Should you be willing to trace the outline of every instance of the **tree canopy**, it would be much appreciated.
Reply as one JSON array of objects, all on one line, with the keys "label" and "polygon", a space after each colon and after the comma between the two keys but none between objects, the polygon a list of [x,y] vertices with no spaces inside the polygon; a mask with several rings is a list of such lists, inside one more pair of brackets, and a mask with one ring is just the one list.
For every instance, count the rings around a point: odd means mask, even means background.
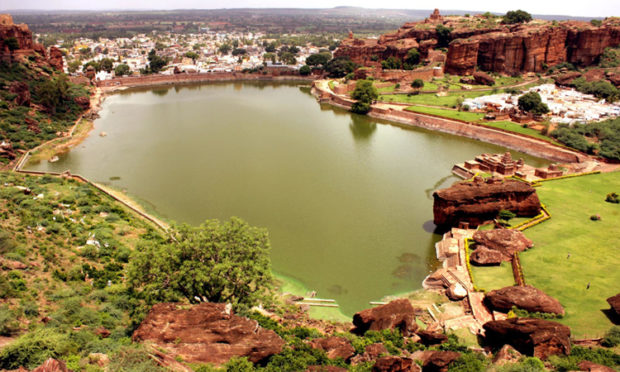
[{"label": "tree canopy", "polygon": [[148,55],[149,65],[150,72],[154,73],[158,73],[160,71],[166,66],[167,62],[168,62],[166,58],[161,57],[157,55],[154,49],[152,49],[149,53]]},{"label": "tree canopy", "polygon": [[129,75],[131,71],[130,72],[130,67],[126,64],[119,64],[114,70],[116,76],[120,76]]},{"label": "tree canopy", "polygon": [[536,92],[529,92],[519,97],[518,101],[518,105],[520,109],[526,112],[530,112],[534,114],[544,114],[550,111],[546,104],[542,102],[540,95]]},{"label": "tree canopy", "polygon": [[402,62],[398,57],[390,56],[385,60],[381,61],[381,65],[383,69],[402,69],[403,65],[402,66]]},{"label": "tree canopy", "polygon": [[323,66],[327,64],[327,63],[331,58],[331,53],[327,52],[321,52],[323,53],[318,53],[308,56],[306,60],[306,64],[310,66],[317,66],[321,65]]},{"label": "tree canopy", "polygon": [[451,35],[452,29],[441,24],[436,27],[437,39],[438,43],[437,46],[440,47],[447,47],[450,42],[452,38]]},{"label": "tree canopy", "polygon": [[128,272],[128,282],[150,303],[161,301],[173,301],[184,298],[193,303],[204,301],[232,303],[236,308],[248,308],[267,298],[273,283],[269,257],[270,245],[267,230],[250,226],[241,219],[233,217],[228,221],[209,220],[197,227],[182,225],[176,228],[173,234],[175,239],[166,244],[148,242],[141,246],[132,258]]},{"label": "tree canopy", "polygon": [[353,62],[347,57],[338,57],[329,61],[325,66],[325,71],[328,73],[329,77],[336,78],[341,78],[354,71],[357,65]]},{"label": "tree canopy", "polygon": [[532,16],[528,12],[521,10],[518,10],[514,11],[508,11],[502,20],[502,23],[507,24],[526,23],[532,20]]},{"label": "tree canopy", "polygon": [[372,101],[376,100],[379,96],[377,88],[373,84],[372,80],[358,80],[356,83],[356,87],[352,93],[351,97],[358,101],[353,104],[352,109],[353,112],[361,114],[365,114],[370,110]]}]

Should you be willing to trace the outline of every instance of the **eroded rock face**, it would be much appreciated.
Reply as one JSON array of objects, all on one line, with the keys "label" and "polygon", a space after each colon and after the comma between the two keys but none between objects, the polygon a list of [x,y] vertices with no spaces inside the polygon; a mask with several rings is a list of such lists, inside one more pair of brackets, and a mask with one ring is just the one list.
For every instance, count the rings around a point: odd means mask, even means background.
[{"label": "eroded rock face", "polygon": [[493,363],[498,365],[502,365],[508,363],[514,363],[518,362],[521,358],[522,354],[515,349],[510,345],[504,345],[497,353],[493,359]]},{"label": "eroded rock face", "polygon": [[58,48],[54,46],[51,46],[49,52],[49,56],[48,61],[50,65],[59,71],[63,71],[63,55],[62,51]]},{"label": "eroded rock face", "polygon": [[552,355],[568,355],[570,352],[570,329],[562,324],[548,320],[528,318],[514,318],[510,319],[486,322],[483,326],[486,332],[486,341],[491,345],[498,347],[508,344],[512,346],[520,352],[527,355],[545,359]]},{"label": "eroded rock face", "polygon": [[615,312],[616,316],[619,316],[620,318],[620,293],[619,293],[616,295],[611,297],[606,300],[610,305],[612,310]]},{"label": "eroded rock face", "polygon": [[18,95],[15,99],[15,103],[20,106],[30,107],[31,101],[31,96],[28,85],[25,82],[15,81],[11,83],[9,88],[9,92]]},{"label": "eroded rock face", "polygon": [[434,215],[434,224],[441,226],[458,226],[459,222],[467,222],[473,227],[496,218],[500,210],[510,210],[518,216],[534,216],[538,214],[541,208],[539,199],[534,188],[528,184],[515,180],[508,179],[504,180],[491,179],[486,181],[479,180],[471,182],[460,182],[448,188],[435,191],[433,195],[434,201],[433,209]]},{"label": "eroded rock face", "polygon": [[[533,242],[524,235],[521,231],[510,229],[495,229],[491,230],[480,230],[475,232],[472,239],[477,243],[487,248],[501,253],[505,260],[511,260],[514,253],[521,252],[533,246]],[[478,250],[478,247],[474,252]]]},{"label": "eroded rock face", "polygon": [[310,342],[310,344],[313,348],[323,350],[326,352],[328,358],[332,359],[341,358],[346,361],[350,359],[356,352],[351,344],[346,338],[342,337],[332,336],[333,337],[315,339]]},{"label": "eroded rock face", "polygon": [[34,372],[69,372],[69,371],[66,366],[66,364],[62,361],[50,358],[45,361],[42,365],[31,371]]},{"label": "eroded rock face", "polygon": [[212,363],[219,364],[227,362],[233,356],[243,356],[255,363],[262,361],[268,357],[281,351],[284,342],[275,332],[259,327],[256,321],[237,316],[228,311],[225,304],[207,303],[202,303],[198,305],[183,305],[175,303],[161,303],[153,306],[145,319],[134,333],[132,339],[137,342],[149,341],[190,363]]},{"label": "eroded rock face", "polygon": [[387,304],[364,310],[355,314],[353,318],[356,333],[362,334],[369,330],[399,329],[404,336],[410,336],[417,328],[414,316],[414,310],[410,302],[405,299],[399,299],[390,302]]},{"label": "eroded rock face", "polygon": [[419,371],[419,366],[415,365],[412,359],[408,358],[404,358],[395,356],[386,356],[378,359],[372,369],[373,372],[404,372]]},{"label": "eroded rock face", "polygon": [[511,286],[491,291],[486,294],[484,299],[485,303],[489,308],[497,311],[506,312],[510,311],[513,306],[532,312],[552,313],[559,315],[564,315],[565,311],[559,301],[540,290],[531,286]]},{"label": "eroded rock face", "polygon": [[501,252],[497,250],[491,249],[483,245],[479,245],[470,255],[470,261],[472,264],[484,266],[491,265],[498,265],[502,262],[511,260],[508,258]]}]

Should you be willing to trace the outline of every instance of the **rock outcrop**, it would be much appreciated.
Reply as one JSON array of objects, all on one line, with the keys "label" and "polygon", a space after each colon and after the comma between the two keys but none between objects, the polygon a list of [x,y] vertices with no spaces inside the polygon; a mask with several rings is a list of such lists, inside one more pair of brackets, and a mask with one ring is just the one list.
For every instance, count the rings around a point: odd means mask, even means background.
[{"label": "rock outcrop", "polygon": [[513,318],[511,319],[486,322],[483,326],[486,332],[485,337],[488,344],[499,348],[506,344],[511,345],[520,352],[527,355],[545,359],[552,355],[568,355],[570,352],[570,329],[562,324],[548,320],[528,318]]},{"label": "rock outcrop", "polygon": [[10,85],[9,92],[18,95],[15,99],[15,104],[22,106],[29,107],[31,103],[31,95],[29,90],[29,86],[24,82],[18,81],[13,81]]},{"label": "rock outcrop", "polygon": [[491,86],[495,84],[495,79],[485,72],[479,71],[473,73],[473,78],[475,83],[481,85],[486,85]]},{"label": "rock outcrop", "polygon": [[531,312],[550,313],[560,315],[564,315],[565,311],[559,301],[540,290],[531,286],[512,286],[502,288],[497,290],[493,290],[485,294],[485,303],[490,309],[502,312],[507,312],[511,310],[513,306]]},{"label": "rock outcrop", "polygon": [[58,48],[54,46],[50,47],[48,60],[50,65],[59,71],[63,71],[64,62],[63,61],[63,55],[62,51]]},{"label": "rock outcrop", "polygon": [[373,372],[407,372],[420,371],[419,366],[415,365],[412,359],[394,356],[385,356],[377,360],[372,369]]},{"label": "rock outcrop", "polygon": [[426,330],[416,332],[416,334],[420,337],[420,342],[426,346],[435,345],[443,343],[447,341],[448,337],[443,333],[430,331]]},{"label": "rock outcrop", "polygon": [[[0,14],[0,60],[9,61],[22,61],[29,57],[34,56],[37,63],[47,65],[54,67],[60,66],[59,70],[62,70],[62,52],[57,47],[52,47],[50,51],[51,57],[48,61],[46,50],[42,44],[33,42],[33,33],[26,24],[15,24],[10,14]],[[6,40],[13,38],[17,41],[17,49],[11,50]]]},{"label": "rock outcrop", "polygon": [[510,261],[515,253],[521,252],[533,246],[533,242],[524,235],[521,231],[510,229],[494,229],[492,230],[479,230],[474,233],[472,237],[473,239],[479,246],[474,252],[481,248],[492,250],[501,253],[504,261]]},{"label": "rock outcrop", "polygon": [[44,363],[33,370],[31,371],[34,372],[69,372],[69,371],[66,366],[65,362],[61,361],[51,358],[48,358]]},{"label": "rock outcrop", "polygon": [[313,339],[310,344],[313,348],[325,351],[329,359],[341,358],[346,361],[350,359],[356,352],[351,344],[346,338],[342,337],[332,336],[333,337]]},{"label": "rock outcrop", "polygon": [[455,16],[444,17],[435,12],[427,19],[420,22],[405,23],[397,32],[383,35],[378,39],[344,39],[334,56],[347,56],[357,63],[365,66],[380,65],[380,61],[391,56],[403,58],[410,47],[415,47],[419,49],[422,58],[427,60],[439,43],[439,36],[436,27],[441,25],[452,29],[447,41],[449,42],[445,66],[446,73],[462,75],[472,75],[477,69],[501,73],[539,72],[565,61],[581,66],[589,66],[595,63],[606,47],[614,47],[620,45],[620,20],[611,18],[605,20],[601,26],[594,26],[587,22],[569,21],[554,23],[547,21],[532,22],[528,24],[508,25],[480,23],[477,17],[468,18]]},{"label": "rock outcrop", "polygon": [[583,361],[579,363],[578,362],[578,366],[580,371],[593,372],[614,372],[616,371],[612,368],[602,365],[588,361]]},{"label": "rock outcrop", "polygon": [[520,353],[510,345],[504,345],[496,354],[493,359],[493,363],[497,365],[502,365],[508,363],[514,363],[518,362],[521,358],[523,354]]},{"label": "rock outcrop", "polygon": [[426,355],[423,361],[423,372],[446,372],[448,369],[450,364],[460,357],[460,353],[452,351],[432,351]]},{"label": "rock outcrop", "polygon": [[606,302],[607,301],[611,307],[611,309],[615,314],[616,316],[620,317],[620,293],[617,294],[617,295],[607,298]]},{"label": "rock outcrop", "polygon": [[476,179],[471,182],[460,182],[448,188],[435,191],[433,195],[434,201],[433,209],[434,215],[434,223],[439,226],[458,226],[459,222],[467,222],[473,227],[496,218],[500,210],[510,210],[518,216],[535,216],[540,212],[541,206],[538,197],[534,188],[528,184],[515,180],[507,179],[503,180],[495,179],[484,180]]},{"label": "rock outcrop", "polygon": [[476,265],[486,266],[489,265],[497,265],[504,261],[509,261],[509,259],[501,252],[497,250],[491,249],[485,246],[479,245],[470,255],[470,262]]},{"label": "rock outcrop", "polygon": [[405,299],[399,299],[390,302],[387,304],[364,310],[355,314],[353,318],[353,323],[355,326],[355,333],[362,334],[369,330],[399,329],[404,336],[410,336],[417,328],[414,316],[414,310],[410,302]]},{"label": "rock outcrop", "polygon": [[198,305],[185,305],[174,303],[161,303],[153,306],[144,320],[133,334],[132,339],[137,342],[142,341],[151,341],[158,347],[166,350],[172,355],[181,357],[184,361],[192,363],[212,363],[219,364],[224,363],[234,356],[246,357],[251,361],[255,363],[262,361],[272,355],[280,352],[285,342],[275,332],[261,328],[256,321],[234,315],[230,309],[224,304],[210,303],[202,303]]}]

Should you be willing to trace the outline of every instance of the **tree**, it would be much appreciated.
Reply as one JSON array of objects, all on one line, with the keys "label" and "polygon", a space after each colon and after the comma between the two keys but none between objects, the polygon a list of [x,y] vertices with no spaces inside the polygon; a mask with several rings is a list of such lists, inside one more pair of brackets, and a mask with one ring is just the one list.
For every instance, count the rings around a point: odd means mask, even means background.
[{"label": "tree", "polygon": [[87,67],[92,66],[95,70],[97,72],[101,71],[101,66],[100,62],[92,60],[82,65],[82,71],[86,72],[85,71],[89,68]]},{"label": "tree", "polygon": [[312,66],[323,66],[327,64],[331,58],[331,53],[327,52],[328,53],[319,53],[313,54],[307,57],[306,62],[307,65]]},{"label": "tree", "polygon": [[247,53],[246,49],[239,48],[235,48],[232,52],[232,55],[235,56],[243,55],[247,54]]},{"label": "tree", "polygon": [[436,28],[437,38],[438,43],[437,46],[440,47],[447,47],[451,40],[451,35],[452,29],[448,27],[446,27],[442,25],[438,25]]},{"label": "tree", "polygon": [[548,106],[542,102],[540,95],[536,92],[529,92],[519,97],[518,101],[518,105],[521,110],[526,112],[530,112],[534,114],[544,114],[550,111],[549,110]]},{"label": "tree", "polygon": [[357,65],[353,62],[347,57],[338,57],[329,61],[325,66],[325,71],[328,73],[329,77],[336,78],[341,78],[354,71]]},{"label": "tree", "polygon": [[67,67],[69,73],[74,73],[79,70],[82,65],[80,60],[75,59],[75,60],[69,62]]},{"label": "tree", "polygon": [[419,63],[420,59],[420,54],[417,48],[411,48],[407,53],[407,54],[405,58],[405,63],[406,69],[413,69],[413,66],[417,65]]},{"label": "tree", "polygon": [[226,55],[230,52],[232,48],[230,44],[226,43],[223,43],[218,49],[218,50],[222,55]]},{"label": "tree", "polygon": [[358,80],[356,83],[356,87],[350,96],[358,102],[353,103],[352,110],[353,112],[361,114],[365,114],[370,110],[372,101],[376,100],[379,96],[377,88],[373,84],[372,80]]},{"label": "tree", "polygon": [[390,57],[380,63],[383,69],[402,69],[402,62],[399,58],[392,56]]},{"label": "tree", "polygon": [[54,78],[46,81],[38,87],[37,93],[38,93],[40,103],[49,110],[53,114],[55,114],[58,108],[64,104],[68,99],[69,84],[66,75],[62,74]]},{"label": "tree", "polygon": [[193,51],[189,51],[185,53],[185,57],[190,58],[195,62],[199,57],[199,54]]},{"label": "tree", "polygon": [[415,79],[411,84],[411,87],[417,89],[419,89],[423,87],[424,86],[424,82],[423,80],[418,78],[419,79]]},{"label": "tree", "polygon": [[266,63],[267,60],[269,60],[273,63],[277,62],[276,61],[276,54],[274,53],[266,53],[263,55],[263,59]]},{"label": "tree", "polygon": [[241,219],[234,217],[227,221],[209,220],[197,227],[182,225],[174,229],[174,239],[166,244],[149,242],[136,251],[128,267],[128,283],[150,303],[165,301],[173,301],[183,297],[191,303],[206,301],[232,304],[237,308],[248,308],[268,299],[273,283],[269,256],[270,246],[267,230],[250,226]]},{"label": "tree", "polygon": [[161,57],[157,55],[155,50],[153,49],[149,52],[148,56],[149,64],[149,68],[150,72],[154,73],[158,73],[160,71],[166,66],[167,62],[168,62],[166,58]]},{"label": "tree", "polygon": [[130,67],[126,64],[119,64],[114,70],[115,76],[122,76],[129,75],[131,71],[130,72]]},{"label": "tree", "polygon": [[281,62],[285,64],[290,65],[296,64],[297,61],[295,56],[293,53],[287,52],[283,52],[279,57]]},{"label": "tree", "polygon": [[532,20],[532,16],[529,13],[522,10],[518,10],[514,11],[508,11],[502,20],[502,23],[507,24],[526,23]]},{"label": "tree", "polygon": [[114,66],[113,67],[114,62],[112,59],[108,58],[105,58],[100,61],[100,66],[101,70],[103,70],[107,72],[111,72],[112,71]]},{"label": "tree", "polygon": [[311,73],[311,69],[310,66],[306,65],[305,65],[301,67],[299,71],[302,76],[306,76],[310,74]]}]

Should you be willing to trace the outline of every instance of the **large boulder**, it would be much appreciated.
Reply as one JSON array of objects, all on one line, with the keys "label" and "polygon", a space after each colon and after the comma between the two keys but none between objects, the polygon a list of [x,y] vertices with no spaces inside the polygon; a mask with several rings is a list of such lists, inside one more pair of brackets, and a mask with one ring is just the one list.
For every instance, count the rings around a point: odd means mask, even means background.
[{"label": "large boulder", "polygon": [[31,371],[34,372],[69,372],[69,371],[66,366],[65,362],[51,358],[48,358],[44,363],[33,370]]},{"label": "large boulder", "polygon": [[394,356],[386,356],[378,359],[374,365],[372,369],[373,372],[407,372],[420,371],[419,366],[413,363],[413,359]]},{"label": "large boulder", "polygon": [[493,359],[493,363],[497,365],[502,365],[508,363],[516,363],[522,358],[522,354],[515,349],[511,346],[507,344],[502,347],[496,354]]},{"label": "large boulder", "polygon": [[565,311],[559,301],[540,290],[531,286],[509,286],[497,290],[493,290],[485,294],[485,303],[490,309],[502,312],[507,312],[511,310],[513,306],[531,312],[550,313],[560,315],[564,315]]},{"label": "large boulder", "polygon": [[473,78],[476,84],[481,85],[486,85],[491,86],[495,84],[495,81],[493,77],[486,73],[481,71],[478,71],[473,74]]},{"label": "large boulder", "polygon": [[607,298],[606,302],[607,301],[611,307],[616,316],[620,317],[620,293],[617,294],[617,295]]},{"label": "large boulder", "polygon": [[231,357],[246,357],[254,363],[260,362],[272,355],[281,352],[284,342],[275,332],[260,327],[256,321],[246,318],[234,315],[227,304],[209,303],[202,303],[198,305],[186,305],[175,303],[161,303],[153,306],[146,317],[134,333],[132,339],[137,342],[150,341],[158,347],[166,350],[171,355],[177,356],[190,363],[212,363],[219,364],[227,362]]},{"label": "large boulder", "polygon": [[505,260],[511,260],[514,254],[515,253],[524,251],[533,246],[533,242],[524,235],[521,231],[510,229],[494,229],[492,230],[479,230],[474,233],[473,240],[480,245],[482,245],[489,249],[497,251],[503,255]]},{"label": "large boulder", "polygon": [[369,330],[399,329],[404,336],[410,336],[417,328],[414,316],[414,310],[410,302],[405,299],[399,299],[390,302],[387,304],[364,310],[355,314],[353,318],[356,333],[362,334]]},{"label": "large boulder", "polygon": [[310,344],[313,348],[325,351],[329,359],[341,358],[346,361],[350,359],[356,352],[351,344],[346,338],[342,337],[332,336],[333,337],[313,339]]},{"label": "large boulder", "polygon": [[507,343],[512,346],[520,352],[527,355],[545,359],[552,355],[568,355],[570,352],[570,330],[568,327],[556,322],[542,319],[526,318],[511,318],[513,319],[491,321],[484,324],[485,334],[485,338],[488,344],[499,348]]},{"label": "large boulder", "polygon": [[365,363],[373,360],[377,360],[380,356],[385,355],[389,355],[389,353],[385,346],[381,343],[373,343],[375,344],[367,345],[364,350],[364,353],[354,356],[350,361],[352,365],[356,365],[361,363]]},{"label": "large boulder", "polygon": [[497,250],[491,249],[483,245],[479,245],[470,255],[470,262],[476,265],[484,266],[493,265],[499,265],[503,261],[509,261],[510,259],[505,256],[502,252]]},{"label": "large boulder", "polygon": [[421,343],[427,346],[440,344],[446,342],[449,338],[443,333],[430,331],[426,330],[423,330],[416,333],[420,338]]},{"label": "large boulder", "polygon": [[450,364],[460,357],[460,353],[452,351],[433,351],[426,356],[423,362],[423,372],[446,372],[448,369]]},{"label": "large boulder", "polygon": [[472,228],[484,222],[494,220],[501,210],[510,210],[518,216],[536,216],[540,211],[541,205],[535,190],[531,185],[520,181],[509,179],[502,180],[496,179],[485,180],[477,179],[471,182],[459,182],[448,188],[435,191],[433,195],[434,201],[433,207],[434,223],[439,226],[458,226],[459,222],[468,222]]}]

